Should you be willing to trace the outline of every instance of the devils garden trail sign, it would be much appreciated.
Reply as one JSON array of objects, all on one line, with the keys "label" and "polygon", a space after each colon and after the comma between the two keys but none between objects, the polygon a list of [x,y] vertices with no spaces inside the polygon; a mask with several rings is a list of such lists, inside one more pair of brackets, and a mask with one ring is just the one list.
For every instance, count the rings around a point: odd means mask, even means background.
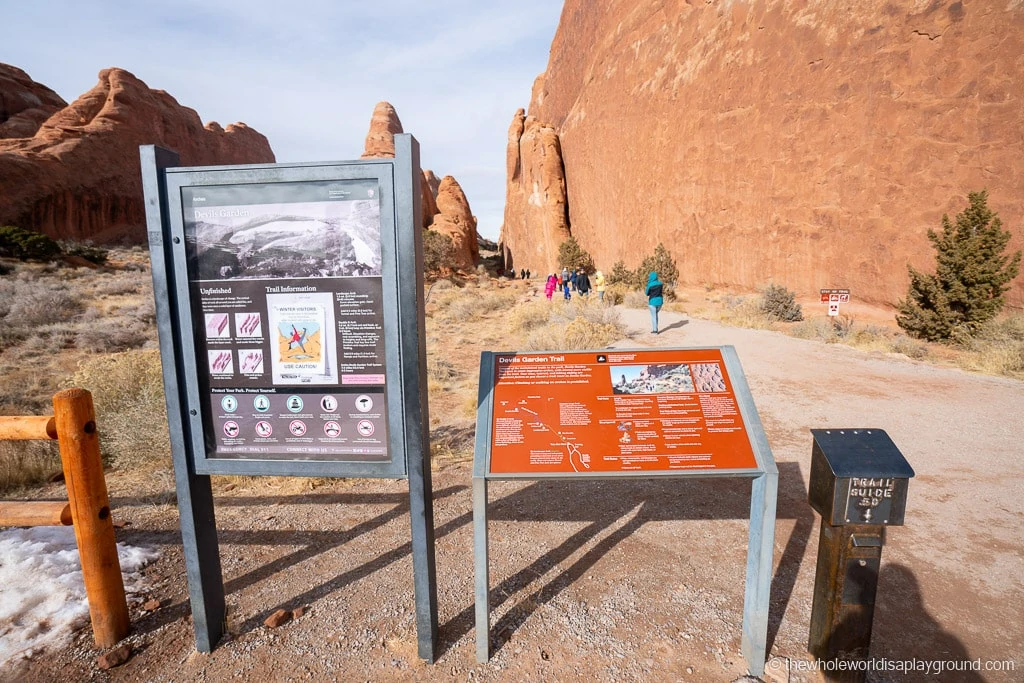
[{"label": "devils garden trail sign", "polygon": [[477,660],[483,662],[490,657],[489,576],[487,549],[487,484],[489,480],[565,478],[570,479],[634,477],[741,477],[753,479],[741,647],[752,675],[764,672],[773,551],[778,472],[734,347],[718,347],[645,350],[557,351],[538,353],[483,353],[481,359],[473,483],[476,626]]},{"label": "devils garden trail sign", "polygon": [[223,634],[225,601],[209,474],[403,478],[409,481],[415,599],[420,658],[434,661],[437,615],[423,320],[419,146],[411,135],[396,135],[396,158],[345,162],[178,168],[175,153],[148,145],[140,149],[164,380],[179,507],[197,649],[209,653]]}]

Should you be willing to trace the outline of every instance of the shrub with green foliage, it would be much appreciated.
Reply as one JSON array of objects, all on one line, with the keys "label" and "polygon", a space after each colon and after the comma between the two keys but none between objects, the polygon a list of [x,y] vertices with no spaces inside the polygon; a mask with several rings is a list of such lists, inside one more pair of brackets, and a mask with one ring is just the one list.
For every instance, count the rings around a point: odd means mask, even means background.
[{"label": "shrub with green foliage", "polygon": [[607,277],[607,284],[611,285],[620,283],[631,284],[636,280],[635,272],[627,268],[621,259],[614,264],[610,273]]},{"label": "shrub with green foliage", "polygon": [[68,256],[78,256],[98,265],[102,265],[106,263],[108,259],[108,251],[103,248],[95,246],[90,243],[84,243],[62,240],[59,245],[63,253]]},{"label": "shrub with green foliage", "polygon": [[948,340],[956,336],[973,335],[1002,309],[1010,281],[1018,274],[1021,258],[1020,250],[1011,256],[1004,253],[1011,236],[1008,231],[1003,231],[1000,218],[987,207],[987,191],[968,193],[969,206],[952,222],[943,214],[941,234],[929,229],[928,236],[936,250],[936,274],[924,274],[908,266],[911,281],[906,299],[899,302],[896,319],[899,326],[913,337],[934,341]]},{"label": "shrub with green foliage", "polygon": [[7,256],[23,260],[31,260],[48,261],[60,255],[61,249],[57,242],[45,235],[13,226],[0,226],[0,256]]},{"label": "shrub with green foliage", "polygon": [[802,309],[795,299],[795,294],[783,286],[774,283],[767,286],[763,291],[760,304],[760,311],[772,319],[785,322],[797,322],[803,320]]},{"label": "shrub with green foliage", "polygon": [[444,269],[452,269],[455,265],[456,254],[454,242],[450,237],[433,230],[425,230],[423,236],[424,272],[431,275],[439,274]]},{"label": "shrub with green foliage", "polygon": [[561,267],[567,268],[571,271],[578,269],[582,269],[589,274],[595,273],[595,268],[593,258],[587,251],[580,246],[574,237],[570,236],[567,240],[559,245],[559,249],[558,262]]},{"label": "shrub with green foliage", "polygon": [[679,272],[675,260],[663,244],[659,242],[653,254],[645,258],[635,272],[633,280],[635,285],[641,288],[646,288],[650,271],[656,272],[661,282],[669,289],[673,288],[679,277]]}]

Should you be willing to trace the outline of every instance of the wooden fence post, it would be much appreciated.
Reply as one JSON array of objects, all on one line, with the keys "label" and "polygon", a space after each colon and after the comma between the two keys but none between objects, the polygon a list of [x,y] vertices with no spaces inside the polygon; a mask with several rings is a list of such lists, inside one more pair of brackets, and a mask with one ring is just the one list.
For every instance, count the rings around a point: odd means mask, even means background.
[{"label": "wooden fence post", "polygon": [[92,396],[87,390],[72,388],[60,392],[53,396],[54,415],[59,446],[73,522],[83,573],[96,645],[102,648],[110,647],[128,635],[130,622],[101,458]]}]

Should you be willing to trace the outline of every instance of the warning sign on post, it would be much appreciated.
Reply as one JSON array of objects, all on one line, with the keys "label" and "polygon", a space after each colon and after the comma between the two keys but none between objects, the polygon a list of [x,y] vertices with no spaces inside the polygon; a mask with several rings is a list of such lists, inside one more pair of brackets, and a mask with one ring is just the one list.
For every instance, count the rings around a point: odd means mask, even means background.
[{"label": "warning sign on post", "polygon": [[493,402],[489,472],[499,474],[644,472],[757,468],[757,464],[733,386],[720,349],[669,349],[650,351],[569,352],[518,354],[495,354]]},{"label": "warning sign on post", "polygon": [[820,302],[828,305],[828,315],[834,317],[839,316],[839,305],[842,303],[849,303],[850,299],[850,289],[830,288],[832,289],[820,289]]}]

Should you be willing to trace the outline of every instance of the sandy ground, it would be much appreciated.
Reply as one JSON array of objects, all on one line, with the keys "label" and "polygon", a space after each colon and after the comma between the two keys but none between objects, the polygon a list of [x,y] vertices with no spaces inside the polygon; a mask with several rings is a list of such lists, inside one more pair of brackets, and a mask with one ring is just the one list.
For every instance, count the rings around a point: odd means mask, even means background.
[{"label": "sandy ground", "polygon": [[[749,480],[717,479],[491,483],[490,509],[493,658],[485,665],[474,661],[471,463],[447,463],[434,471],[440,635],[437,662],[431,666],[417,659],[405,483],[378,479],[343,481],[303,494],[227,493],[217,499],[217,521],[229,607],[228,636],[211,655],[195,653],[175,508],[114,489],[115,516],[130,523],[118,536],[129,543],[159,547],[164,557],[145,571],[160,609],[146,613],[133,604],[132,659],[110,672],[99,671],[88,628],[62,653],[33,660],[2,674],[16,680],[208,681],[234,680],[730,681],[747,672],[739,649],[750,489]],[[891,527],[883,554],[871,655],[892,660],[1009,660],[1017,671],[921,675],[874,673],[868,680],[1022,680],[1024,667],[1019,644],[1024,641],[1024,539],[1021,534],[1024,412],[1024,384],[767,332],[727,327],[673,313],[662,313],[662,335],[649,335],[647,310],[622,310],[623,319],[638,333],[618,347],[732,345],[736,347],[781,473],[769,633],[772,658],[766,680],[817,681],[820,675],[794,670],[806,655],[819,522],[806,501],[812,427],[885,429],[915,469],[904,527]],[[275,608],[307,607],[301,618],[274,630],[261,623]]]}]

